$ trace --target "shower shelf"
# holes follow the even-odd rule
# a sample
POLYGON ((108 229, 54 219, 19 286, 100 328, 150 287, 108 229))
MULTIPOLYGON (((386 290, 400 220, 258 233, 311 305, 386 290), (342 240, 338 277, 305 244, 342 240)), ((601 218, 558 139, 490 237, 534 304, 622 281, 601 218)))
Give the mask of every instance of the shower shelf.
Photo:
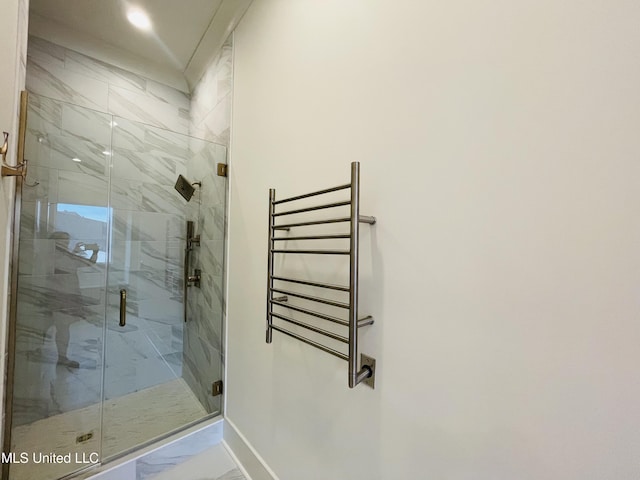
POLYGON ((351 182, 343 185, 275 201, 275 189, 269 189, 269 232, 266 342, 271 344, 274 330, 340 358, 348 362, 348 384, 351 389, 361 382, 374 387, 376 360, 361 353, 360 357, 360 368, 358 368, 358 342, 359 328, 374 324, 372 316, 358 317, 358 279, 359 233, 360 223, 375 224, 376 218, 359 214, 359 162, 351 162, 351 182), (303 278, 291 278, 274 274, 275 256, 283 254, 349 256, 349 285, 336 285, 303 278), (310 207, 298 208, 276 212, 277 205, 333 193, 342 190, 350 190, 350 200, 322 204, 310 207), (284 247, 276 248, 276 242, 307 240, 338 240, 349 239, 349 249, 289 249, 284 247), (350 206, 350 216, 318 220, 295 221, 276 225, 276 219, 289 215, 298 215, 344 206, 350 206), (289 231, 293 228, 337 223, 350 223, 350 234, 299 234, 282 236, 276 236, 276 232, 289 231), (289 284, 301 285, 348 293, 348 303, 285 288, 275 287, 274 282, 285 282, 289 284), (273 319, 293 325, 348 346, 348 354, 283 327, 281 323, 275 324, 273 319), (308 309, 301 306, 289 303, 289 298, 298 299, 349 311, 347 319, 308 309), (283 308, 325 321, 349 330, 346 334, 328 330, 282 313, 283 308), (274 307, 279 307, 279 311, 274 311, 274 307))

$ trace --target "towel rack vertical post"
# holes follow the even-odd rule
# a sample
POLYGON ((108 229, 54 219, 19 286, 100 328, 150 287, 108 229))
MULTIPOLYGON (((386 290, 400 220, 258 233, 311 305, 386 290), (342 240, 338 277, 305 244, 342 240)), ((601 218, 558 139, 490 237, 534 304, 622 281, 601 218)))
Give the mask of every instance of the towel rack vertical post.
POLYGON ((272 318, 273 306, 272 302, 273 298, 273 282, 274 244, 273 235, 275 223, 275 219, 274 215, 275 211, 275 189, 269 189, 269 223, 268 254, 268 268, 267 277, 268 281, 267 290, 267 306, 266 329, 266 343, 272 343, 272 318))
POLYGON ((359 194, 360 166, 359 162, 352 162, 351 167, 350 236, 350 259, 349 300, 349 347, 348 372, 349 376, 348 383, 350 388, 354 387, 363 380, 371 376, 372 372, 370 368, 365 366, 360 370, 358 370, 358 332, 359 328, 358 321, 358 279, 359 272, 358 268, 359 262, 358 254, 359 250, 359 225, 360 221, 359 208, 359 194))
POLYGON ((349 380, 348 378, 349 387, 352 388, 356 385, 357 370, 358 334, 358 304, 358 258, 359 236, 359 162, 351 162, 351 187, 350 191, 351 195, 350 211, 350 251, 349 306, 349 353, 348 368, 349 380))

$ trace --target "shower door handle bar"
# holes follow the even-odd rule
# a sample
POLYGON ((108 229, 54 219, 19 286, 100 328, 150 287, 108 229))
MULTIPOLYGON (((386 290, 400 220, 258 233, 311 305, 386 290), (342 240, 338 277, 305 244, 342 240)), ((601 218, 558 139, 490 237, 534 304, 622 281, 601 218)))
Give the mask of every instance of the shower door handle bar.
POLYGON ((127 300, 126 289, 121 289, 120 292, 120 298, 119 321, 119 326, 123 327, 126 326, 126 302, 127 300))
POLYGON ((187 306, 188 294, 188 286, 189 264, 189 253, 190 249, 187 247, 185 247, 184 263, 183 270, 183 319, 185 323, 187 322, 188 312, 187 306))

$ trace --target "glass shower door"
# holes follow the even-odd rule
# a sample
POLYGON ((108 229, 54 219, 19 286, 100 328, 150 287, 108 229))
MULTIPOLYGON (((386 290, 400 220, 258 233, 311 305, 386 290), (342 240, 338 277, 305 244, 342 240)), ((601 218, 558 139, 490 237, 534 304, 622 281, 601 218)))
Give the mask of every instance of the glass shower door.
POLYGON ((43 480, 56 479, 107 460, 220 412, 222 396, 214 394, 213 383, 222 379, 222 328, 226 178, 216 176, 216 163, 226 163, 225 147, 32 94, 29 101, 25 158, 30 162, 22 197, 16 325, 16 351, 12 399, 11 451, 27 454, 29 462, 10 464, 10 480, 43 480), (179 174, 197 186, 188 201, 173 188, 179 174), (187 250, 187 221, 193 224, 191 247, 187 250), (185 274, 194 276, 199 271, 200 281, 185 284, 185 274), (45 455, 63 455, 60 462, 51 461, 45 455))
POLYGON ((29 174, 23 187, 18 269, 15 362, 12 403, 11 451, 21 456, 10 467, 10 478, 41 480, 58 478, 99 461, 101 434, 102 384, 107 252, 110 211, 108 204, 109 180, 108 155, 111 133, 111 116, 31 94, 29 99, 25 157, 29 162, 29 174), (48 458, 53 454, 62 456, 62 461, 48 458))
MULTIPOLYGON (((199 294, 213 288, 214 268, 202 267, 201 287, 185 287, 185 258, 194 265, 203 248, 211 249, 207 231, 201 230, 208 222, 198 221, 197 215, 204 213, 203 190, 198 189, 189 203, 173 188, 179 174, 193 179, 193 160, 201 157, 212 173, 215 164, 211 144, 169 131, 114 117, 111 162, 110 204, 112 208, 111 251, 108 264, 108 279, 102 453, 103 461, 184 427, 220 410, 219 399, 213 401, 198 392, 222 376, 219 342, 217 349, 191 351, 188 331, 196 322, 185 322, 184 302, 197 290, 199 294), (186 255, 186 222, 194 207, 197 226, 202 242, 186 255), (208 367, 204 377, 200 377, 203 354, 208 367)), ((203 320, 206 324, 221 323, 221 303, 220 312, 203 320)), ((194 304, 194 310, 187 309, 189 319, 207 313, 194 304)), ((198 176, 203 185, 211 182, 198 176)))

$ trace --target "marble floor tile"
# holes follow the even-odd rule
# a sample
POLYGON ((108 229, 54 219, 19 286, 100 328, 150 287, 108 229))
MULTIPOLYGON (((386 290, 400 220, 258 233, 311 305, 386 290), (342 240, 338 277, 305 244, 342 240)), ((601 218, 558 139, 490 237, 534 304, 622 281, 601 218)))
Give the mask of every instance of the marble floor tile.
POLYGON ((177 479, 186 480, 246 480, 246 478, 232 458, 222 443, 212 447, 174 467, 155 475, 149 477, 143 476, 138 476, 136 480, 173 480, 177 479))
POLYGON ((103 414, 103 448, 102 457, 106 458, 128 449, 133 448, 141 443, 165 434, 182 426, 203 418, 207 413, 183 380, 179 378, 174 380, 131 394, 106 402, 103 414))

